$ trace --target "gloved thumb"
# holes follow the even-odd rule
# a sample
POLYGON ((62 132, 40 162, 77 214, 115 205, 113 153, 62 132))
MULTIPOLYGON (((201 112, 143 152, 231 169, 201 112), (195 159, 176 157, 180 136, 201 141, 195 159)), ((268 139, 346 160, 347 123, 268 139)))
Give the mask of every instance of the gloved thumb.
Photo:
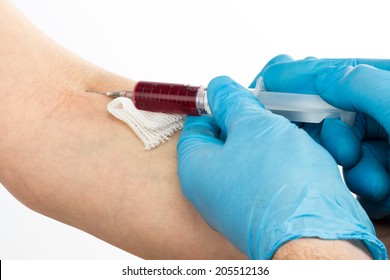
POLYGON ((315 84, 317 91, 324 100, 333 105, 342 109, 352 111, 359 111, 369 115, 375 119, 379 123, 389 132, 390 130, 390 71, 381 70, 367 65, 359 65, 354 67, 350 66, 345 66, 327 67, 319 71, 315 84))
POLYGON ((249 119, 260 118, 264 114, 270 114, 270 112, 264 109, 264 107, 258 99, 253 96, 248 90, 227 76, 221 76, 211 80, 207 88, 208 99, 212 114, 222 131, 228 134, 230 129, 249 119))

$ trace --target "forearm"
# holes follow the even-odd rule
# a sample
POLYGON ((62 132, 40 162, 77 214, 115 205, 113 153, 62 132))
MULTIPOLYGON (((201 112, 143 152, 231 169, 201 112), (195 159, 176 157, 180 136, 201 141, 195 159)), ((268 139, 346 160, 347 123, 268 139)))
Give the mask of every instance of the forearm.
POLYGON ((365 260, 372 259, 372 256, 365 246, 360 241, 354 240, 349 241, 341 240, 325 240, 314 238, 302 238, 288 242, 277 250, 273 257, 274 260, 365 260))
POLYGON ((130 129, 107 113, 106 106, 109 100, 103 96, 89 94, 85 91, 102 91, 132 87, 132 81, 107 72, 77 57, 60 47, 37 31, 4 1, 0 0, 0 37, 2 41, 0 48, 0 79, 1 83, 0 96, 3 101, 0 110, 0 129, 2 133, 0 140, 0 180, 12 194, 29 207, 48 216, 81 229, 117 246, 144 258, 243 258, 242 254, 217 233, 207 226, 181 194, 176 174, 176 135, 170 142, 153 151, 145 152, 142 144, 130 129))

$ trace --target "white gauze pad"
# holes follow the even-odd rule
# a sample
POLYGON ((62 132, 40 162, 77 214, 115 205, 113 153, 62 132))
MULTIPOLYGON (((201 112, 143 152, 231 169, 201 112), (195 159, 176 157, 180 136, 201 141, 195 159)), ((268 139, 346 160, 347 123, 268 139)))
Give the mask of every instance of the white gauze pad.
POLYGON ((171 135, 182 128, 185 120, 185 115, 158 113, 139 110, 135 107, 131 99, 122 97, 119 97, 110 102, 107 107, 108 111, 114 116, 128 125, 143 142, 146 150, 152 149, 169 140, 171 135))

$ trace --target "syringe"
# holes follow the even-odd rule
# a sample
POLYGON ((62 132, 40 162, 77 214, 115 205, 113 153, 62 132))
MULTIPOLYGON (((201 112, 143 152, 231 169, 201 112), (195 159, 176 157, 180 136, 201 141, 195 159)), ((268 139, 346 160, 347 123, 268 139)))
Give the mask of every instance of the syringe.
MULTIPOLYGON (((197 115, 209 115, 211 112, 207 99, 207 88, 200 86, 194 86, 183 84, 177 84, 156 82, 138 81, 132 90, 110 91, 103 94, 113 98, 120 97, 130 98, 137 109, 149 111, 178 114, 197 115)), ((327 118, 338 118, 350 125, 354 123, 355 116, 355 112, 344 111, 334 107, 325 102, 320 96, 311 94, 303 94, 266 91, 264 85, 262 78, 257 79, 256 89, 247 89, 254 94, 266 108, 275 113, 283 116, 292 121, 299 122, 318 123, 327 118)))

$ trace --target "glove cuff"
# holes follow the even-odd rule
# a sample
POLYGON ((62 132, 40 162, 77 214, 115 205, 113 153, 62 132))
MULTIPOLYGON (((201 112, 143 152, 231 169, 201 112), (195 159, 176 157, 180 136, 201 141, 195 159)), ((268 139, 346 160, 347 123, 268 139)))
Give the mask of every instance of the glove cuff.
POLYGON ((278 248, 289 241, 304 237, 314 237, 329 240, 361 240, 367 247, 371 253, 374 259, 387 259, 387 253, 384 244, 376 237, 374 228, 366 213, 352 194, 348 190, 342 181, 342 185, 327 189, 335 192, 331 195, 322 193, 318 191, 325 188, 312 185, 301 188, 300 193, 291 194, 291 190, 295 190, 290 186, 285 186, 278 192, 268 204, 263 216, 259 219, 258 225, 252 224, 256 221, 250 221, 251 225, 247 228, 251 229, 247 254, 250 258, 257 259, 271 259, 278 248), (290 197, 286 206, 286 194, 290 197), (279 207, 284 204, 286 207, 279 207))

